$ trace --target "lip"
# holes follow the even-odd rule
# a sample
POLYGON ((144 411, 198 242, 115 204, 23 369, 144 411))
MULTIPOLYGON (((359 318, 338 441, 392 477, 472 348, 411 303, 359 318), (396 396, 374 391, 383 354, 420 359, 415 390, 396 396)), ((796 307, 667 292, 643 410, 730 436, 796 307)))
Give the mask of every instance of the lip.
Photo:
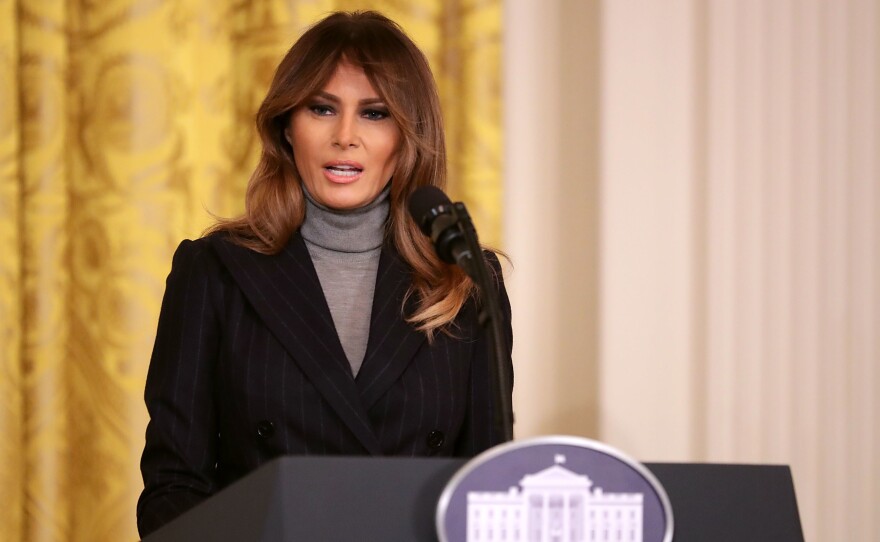
POLYGON ((365 168, 361 163, 355 161, 347 160, 333 160, 335 161, 330 161, 326 163, 321 166, 325 168, 333 166, 347 166, 356 168, 362 170, 365 168))
POLYGON ((359 162, 346 160, 338 160, 325 163, 322 167, 323 174, 330 182, 338 184, 349 184, 356 181, 363 176, 364 168, 359 162), (335 173, 328 168, 334 166, 346 166, 360 170, 352 175, 342 175, 335 173))

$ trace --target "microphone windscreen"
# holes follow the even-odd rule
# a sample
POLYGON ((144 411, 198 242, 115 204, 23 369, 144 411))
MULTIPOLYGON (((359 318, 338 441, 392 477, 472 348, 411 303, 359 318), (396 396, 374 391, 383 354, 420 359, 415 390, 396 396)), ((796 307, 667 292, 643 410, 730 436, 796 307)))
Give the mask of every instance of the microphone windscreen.
POLYGON ((425 234, 430 236, 431 224, 437 212, 437 208, 441 206, 452 206, 451 201, 443 191, 434 186, 424 186, 416 189, 409 198, 408 207, 410 214, 425 234))

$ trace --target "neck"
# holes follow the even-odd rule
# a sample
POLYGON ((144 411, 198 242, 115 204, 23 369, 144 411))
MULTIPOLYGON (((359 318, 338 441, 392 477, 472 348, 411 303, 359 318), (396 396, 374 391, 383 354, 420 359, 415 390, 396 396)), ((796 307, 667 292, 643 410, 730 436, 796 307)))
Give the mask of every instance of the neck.
POLYGON ((353 253, 367 252, 381 247, 384 241, 385 228, 390 206, 389 198, 390 182, 375 199, 366 205, 352 210, 338 210, 327 207, 315 201, 303 185, 303 192, 306 198, 306 215, 300 231, 306 241, 319 247, 338 252, 353 253))

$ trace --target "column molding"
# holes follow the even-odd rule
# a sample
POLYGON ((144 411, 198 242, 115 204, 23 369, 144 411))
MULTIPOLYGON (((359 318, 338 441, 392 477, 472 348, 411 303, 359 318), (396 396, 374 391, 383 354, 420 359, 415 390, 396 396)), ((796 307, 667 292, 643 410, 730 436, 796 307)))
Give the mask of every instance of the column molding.
POLYGON ((514 341, 516 437, 561 433, 595 437, 597 432, 598 340, 597 316, 598 262, 598 86, 598 3, 575 0, 559 0, 544 2, 504 2, 504 117, 505 121, 504 200, 504 248, 514 263, 505 273, 514 312, 514 341))

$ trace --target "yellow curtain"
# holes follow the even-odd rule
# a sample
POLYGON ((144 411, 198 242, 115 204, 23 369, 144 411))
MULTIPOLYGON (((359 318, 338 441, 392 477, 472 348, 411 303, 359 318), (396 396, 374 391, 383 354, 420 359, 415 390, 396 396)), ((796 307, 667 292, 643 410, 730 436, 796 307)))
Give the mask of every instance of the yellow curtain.
POLYGON ((146 422, 142 393, 159 307, 172 252, 180 239, 197 236, 212 220, 209 213, 227 216, 239 212, 256 150, 252 118, 277 62, 302 29, 333 9, 379 9, 400 23, 427 53, 438 79, 446 114, 453 196, 467 201, 485 242, 495 245, 500 239, 500 87, 499 64, 501 0, 318 1, 241 0, 0 0, 0 436, 0 540, 45 541, 130 540, 136 538, 134 506, 142 485, 138 465, 146 422))

